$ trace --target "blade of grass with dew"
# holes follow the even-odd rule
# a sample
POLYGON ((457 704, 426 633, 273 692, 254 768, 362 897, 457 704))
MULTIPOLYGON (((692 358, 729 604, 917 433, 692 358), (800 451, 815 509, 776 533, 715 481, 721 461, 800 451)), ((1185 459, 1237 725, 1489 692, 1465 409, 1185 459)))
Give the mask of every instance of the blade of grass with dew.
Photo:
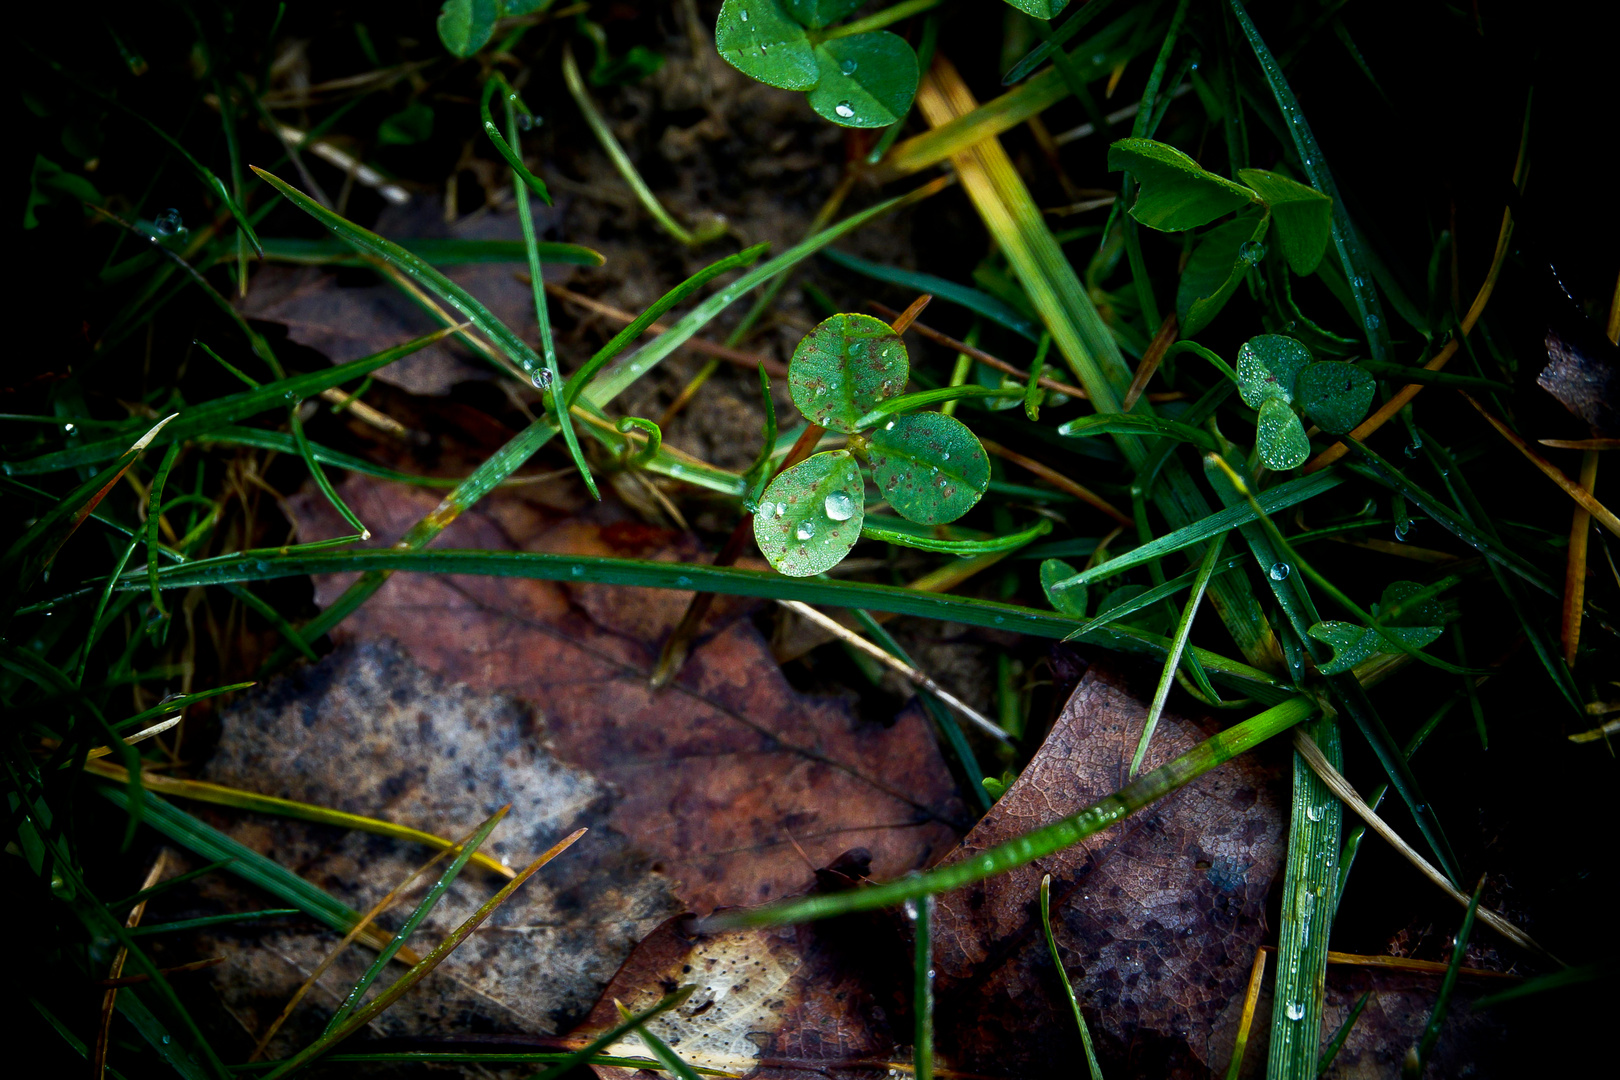
POLYGON ((356 1010, 340 1028, 327 1033, 268 1074, 266 1080, 276 1080, 299 1070, 366 1025, 421 981, 469 936, 531 876, 574 843, 587 831, 580 829, 561 840, 520 872, 408 971, 368 1004, 356 1010))
POLYGON ((423 259, 401 246, 355 224, 329 210, 271 173, 255 168, 255 172, 288 200, 356 249, 389 265, 452 307, 489 339, 501 354, 532 381, 544 370, 542 360, 524 340, 496 317, 480 302, 423 259))
MULTIPOLYGON (((533 382, 546 396, 550 411, 561 432, 569 454, 591 496, 600 502, 600 495, 582 450, 563 396, 564 384, 559 370, 544 286, 543 269, 537 247, 537 240, 529 198, 527 169, 523 169, 520 155, 514 150, 512 154, 514 194, 524 238, 543 364, 541 371, 534 373, 533 382)), ((514 93, 509 90, 505 102, 505 112, 513 147, 521 146, 514 93)), ((485 89, 482 106, 486 129, 499 138, 489 118, 488 102, 496 81, 492 78, 485 89)), ((550 202, 542 184, 538 190, 549 206, 550 202)))
POLYGON ((1071 1008, 1082 1042, 1091 1080, 1102 1080, 1102 1071, 1096 1057, 1090 1033, 1068 975, 1052 930, 1050 915, 1050 894, 1051 874, 1045 874, 1040 885, 1040 908, 1043 931, 1051 958, 1060 980, 1066 999, 1071 1008))
MULTIPOLYGON (((303 802, 265 795, 202 781, 187 780, 154 773, 143 777, 147 789, 167 796, 289 818, 320 823, 416 843, 435 849, 447 850, 459 847, 455 842, 435 834, 379 819, 303 802)), ((100 761, 93 761, 86 764, 86 772, 117 782, 125 780, 125 769, 100 761)), ((514 872, 492 857, 474 852, 471 860, 482 869, 510 878, 514 872)))
MULTIPOLYGON (((226 868, 234 875, 295 906, 305 914, 340 932, 347 932, 361 917, 324 890, 147 791, 144 795, 144 822, 187 850, 212 861, 230 860, 226 868)), ((130 808, 130 799, 123 789, 101 784, 97 790, 118 808, 127 812, 130 808)), ((365 936, 369 945, 379 949, 387 943, 387 935, 378 931, 365 936)))
MULTIPOLYGON (((165 588, 203 586, 316 574, 389 571, 466 574, 691 590, 846 607, 859 607, 1053 638, 1072 636, 1080 621, 1054 612, 985 600, 863 582, 790 578, 767 571, 595 556, 574 556, 539 553, 441 549, 415 551, 391 548, 285 554, 272 548, 195 561, 159 570, 165 588)), ((1192 647, 1202 665, 1250 694, 1277 694, 1285 686, 1269 674, 1213 652, 1192 647)), ((1131 653, 1164 657, 1170 646, 1164 637, 1115 625, 1087 631, 1079 640, 1131 653)), ((124 590, 145 589, 144 569, 126 572, 119 587, 124 590)))
MULTIPOLYGON (((1170 598, 1196 583, 1200 571, 1195 569, 1118 602, 1084 620, 1073 636, 1078 639, 1097 628, 1106 625, 1116 625, 1125 618, 1170 598)), ((1233 557, 1224 566, 1216 565, 1215 576, 1245 564, 1243 557, 1233 557)), ((1051 586, 1053 592, 1060 592, 1068 587, 1064 581, 1051 586)))
POLYGON ((934 1034, 934 992, 935 974, 933 954, 932 926, 935 904, 934 896, 926 896, 917 901, 906 903, 905 908, 912 924, 914 940, 912 1005, 914 1018, 913 1073, 915 1080, 933 1080, 934 1072, 933 1050, 934 1034))
POLYGON ((895 881, 848 892, 816 895, 754 908, 718 913, 704 921, 708 929, 792 924, 888 906, 956 889, 1029 863, 1071 845, 1114 824, 1228 760, 1289 729, 1318 711, 1316 703, 1305 697, 1293 697, 1212 737, 1185 753, 1072 816, 1041 827, 961 861, 895 881))
POLYGON ((1305 173, 1312 186, 1330 198, 1332 206, 1331 235, 1344 272, 1354 296, 1373 361, 1388 363, 1391 359, 1389 331, 1356 232, 1327 163, 1283 72, 1250 18, 1241 0, 1228 0, 1230 8, 1258 61, 1305 173))
POLYGON ((899 546, 966 557, 994 552, 1014 551, 1051 532, 1052 524, 1050 520, 1043 518, 1026 530, 993 539, 956 541, 913 535, 872 524, 875 520, 880 523, 884 519, 868 517, 862 525, 861 536, 862 540, 876 540, 899 546))
POLYGON ((1172 639, 1172 648, 1167 658, 1136 749, 1132 759, 1128 775, 1133 778, 1139 773, 1153 733, 1164 707, 1191 630, 1193 621, 1224 545, 1218 540, 1210 543, 1200 564, 1189 596, 1172 639))
MULTIPOLYGON (((1267 1075, 1278 1080, 1314 1080, 1321 1043, 1320 1035, 1328 945, 1335 908, 1336 867, 1343 807, 1300 756, 1293 754, 1293 793, 1279 935, 1278 958, 1267 1075)), ((1342 757, 1338 724, 1329 716, 1311 724, 1316 743, 1336 766, 1342 757)))
MULTIPOLYGON (((403 246, 430 264, 439 267, 471 264, 527 262, 527 244, 522 241, 422 237, 399 241, 403 246)), ((319 266, 362 267, 371 265, 346 243, 334 237, 306 238, 264 238, 265 257, 267 261, 319 266)), ((576 244, 537 240, 536 246, 543 262, 590 267, 603 265, 605 257, 594 249, 576 244)))
POLYGON ((1471 898, 1456 936, 1450 964, 1441 984, 1433 1010, 1418 1043, 1410 1048, 1403 1063, 1403 1080, 1422 1080, 1427 1060, 1439 1036, 1450 1004, 1450 1000, 1465 953, 1475 917, 1486 882, 1486 876, 1482 875, 1471 898))
MULTIPOLYGON (((321 391, 361 377, 443 339, 454 331, 445 328, 356 361, 267 383, 256 389, 224 396, 181 411, 160 431, 153 434, 152 446, 196 438, 216 428, 287 405, 288 401, 317 396, 321 391)), ((34 475, 84 466, 119 457, 128 445, 119 439, 108 439, 4 465, 8 476, 34 475)))
MULTIPOLYGON (((397 483, 420 487, 453 488, 459 481, 454 478, 422 476, 404 472, 374 463, 362 458, 336 450, 306 438, 313 458, 322 464, 397 483)), ((299 455, 298 441, 291 433, 229 425, 199 436, 197 441, 207 444, 253 447, 293 455, 299 455)))
MULTIPOLYGON (((485 81, 479 106, 483 129, 498 153, 512 170, 516 183, 525 193, 532 190, 548 207, 554 204, 544 182, 524 165, 515 133, 516 125, 514 102, 516 95, 501 74, 497 73, 485 81), (515 132, 510 144, 503 136, 493 119, 490 108, 491 99, 499 88, 507 91, 504 102, 508 127, 515 132)), ((526 234, 532 235, 532 228, 525 228, 526 234)), ((527 217, 522 207, 520 203, 520 214, 527 217)), ((525 107, 525 116, 531 115, 525 107)))
POLYGON ((501 807, 475 830, 456 856, 424 895, 416 907, 348 993, 326 1025, 323 1034, 329 1035, 339 1028, 358 1006, 365 993, 440 900, 473 855, 511 809, 509 804, 501 807))
MULTIPOLYGON (((663 1071, 682 1080, 697 1080, 698 1074, 662 1039, 643 1026, 635 1029, 635 1034, 659 1062, 663 1071)), ((635 1019, 635 1015, 616 998, 614 1002, 622 1022, 629 1023, 635 1019)))
POLYGON ((141 538, 137 535, 132 536, 117 559, 114 568, 98 598, 90 620, 85 642, 81 647, 73 683, 82 687, 91 652, 102 629, 101 624, 116 580, 122 573, 141 538))

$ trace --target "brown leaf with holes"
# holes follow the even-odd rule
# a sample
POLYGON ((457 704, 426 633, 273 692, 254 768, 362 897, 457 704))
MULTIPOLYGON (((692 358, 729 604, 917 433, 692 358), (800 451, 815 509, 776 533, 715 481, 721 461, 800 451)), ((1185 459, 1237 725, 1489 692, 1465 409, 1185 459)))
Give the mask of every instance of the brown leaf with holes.
MULTIPOLYGON (((870 851, 873 877, 893 877, 929 864, 953 845, 967 816, 931 733, 918 711, 908 710, 888 726, 861 720, 843 703, 798 693, 788 684, 740 602, 721 604, 676 684, 659 694, 647 686, 662 637, 678 620, 691 595, 680 591, 473 577, 398 574, 335 631, 340 641, 394 638, 424 667, 481 691, 500 689, 530 703, 544 716, 547 736, 559 757, 610 784, 618 796, 607 819, 674 880, 688 909, 703 915, 718 906, 752 904, 804 891, 814 871, 851 847, 870 851)), ((628 521, 611 505, 566 519, 523 488, 498 493, 458 519, 442 536, 439 546, 695 560, 704 558, 691 539, 628 521)), ((390 543, 436 505, 436 495, 353 476, 341 493, 383 546, 390 543)), ((293 500, 302 539, 339 535, 346 527, 317 492, 293 500)), ((348 581, 320 577, 316 600, 330 604, 348 581)))
MULTIPOLYGON (((998 1075, 1033 1076, 1053 1060, 1079 1060, 1080 1042, 1042 935, 1037 894, 1043 874, 1052 874, 1054 932, 1102 1056, 1137 1074, 1199 1073, 1225 1063, 1232 1044, 1254 951, 1274 933, 1266 927, 1265 905, 1285 851, 1286 790, 1260 755, 1242 755, 1111 828, 1029 866, 940 898, 936 943, 940 1053, 956 1068, 998 1075)), ((1096 664, 1086 672, 1037 756, 948 861, 964 858, 1078 810, 1123 786, 1147 710, 1117 670, 1096 664)), ((1212 733, 1215 725, 1166 712, 1159 722, 1142 770, 1148 771, 1185 752, 1212 733)))

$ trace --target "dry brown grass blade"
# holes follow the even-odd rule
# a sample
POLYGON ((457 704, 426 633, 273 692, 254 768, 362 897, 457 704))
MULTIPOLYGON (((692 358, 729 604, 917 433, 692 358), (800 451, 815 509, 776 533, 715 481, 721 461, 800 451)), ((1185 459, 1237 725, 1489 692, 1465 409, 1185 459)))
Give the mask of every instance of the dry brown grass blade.
POLYGON ((1610 438, 1597 438, 1578 440, 1568 440, 1547 438, 1536 440, 1539 444, 1550 448, 1561 449, 1591 450, 1595 451, 1620 449, 1620 439, 1610 438))
POLYGON ((1147 384, 1157 369, 1165 353, 1178 336, 1179 326, 1176 314, 1172 312, 1166 315, 1139 364, 1121 405, 1121 412, 1129 412, 1143 392, 1147 384))
POLYGON ((1486 410, 1476 399, 1466 393, 1462 393, 1463 397, 1516 449, 1607 529, 1620 537, 1620 518, 1595 499, 1587 489, 1571 480, 1559 469, 1540 455, 1499 419, 1486 410))
POLYGON ((986 451, 1020 466, 1107 515, 1123 526, 1134 526, 1134 521, 1100 496, 1048 466, 1009 449, 988 439, 980 439, 986 451))
MULTIPOLYGON (((1563 602, 1563 641, 1566 663, 1571 669, 1575 666, 1583 613, 1588 546, 1591 513, 1582 505, 1573 510, 1563 602)), ((1590 495, 1594 495, 1599 455, 1597 450, 1584 451, 1580 476, 1580 487, 1590 495)))
MULTIPOLYGON (((228 959, 225 955, 157 969, 158 973, 166 978, 173 975, 203 970, 223 963, 228 959)), ((152 977, 145 973, 101 980, 97 985, 105 987, 123 987, 142 984, 151 981, 152 977)))
POLYGON ((898 336, 902 335, 910 328, 921 313, 931 302, 934 297, 930 294, 922 294, 897 316, 890 319, 892 330, 898 336))
MULTIPOLYGON (((110 1028, 124 964, 127 958, 127 949, 120 945, 109 969, 108 980, 109 984, 103 995, 96 1034, 89 1053, 92 1080, 101 1080, 105 1072, 110 1028)), ((140 891, 150 889, 160 881, 166 864, 167 850, 161 848, 142 884, 140 891)), ((126 920, 126 929, 138 926, 144 914, 146 901, 141 899, 132 909, 126 920)))
MULTIPOLYGON (((1344 804, 1361 818, 1415 867, 1463 907, 1469 907, 1471 898, 1456 888, 1446 877, 1400 837, 1360 796, 1343 776, 1325 757, 1315 742, 1297 730, 1293 735, 1293 742, 1296 749, 1311 768, 1344 804)), ((1508 939, 1528 950, 1561 963, 1525 933, 1496 912, 1482 906, 1477 909, 1477 917, 1508 939)))

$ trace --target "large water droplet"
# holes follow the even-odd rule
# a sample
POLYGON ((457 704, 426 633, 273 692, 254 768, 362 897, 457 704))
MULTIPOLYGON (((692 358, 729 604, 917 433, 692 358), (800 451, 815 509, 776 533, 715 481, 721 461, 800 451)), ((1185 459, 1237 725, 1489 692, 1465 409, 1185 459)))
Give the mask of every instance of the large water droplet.
POLYGON ((1313 804, 1308 806, 1306 810, 1306 816, 1309 821, 1318 822, 1323 819, 1325 811, 1322 806, 1313 804))
POLYGON ((69 423, 63 424, 63 430, 64 434, 71 436, 76 434, 78 429, 75 424, 69 423))
POLYGON ((534 386, 538 389, 545 389, 550 386, 552 379, 551 372, 547 369, 540 369, 531 373, 531 379, 534 386))
POLYGON ((173 236, 181 232, 183 228, 183 221, 178 209, 170 208, 165 210, 155 218, 153 223, 154 231, 160 236, 173 236))
POLYGON ((1369 330, 1376 330, 1381 324, 1381 320, 1377 314, 1369 314, 1366 318, 1366 325, 1369 330))
POLYGON ((857 70, 858 64, 854 59, 846 59, 840 62, 840 69, 843 74, 848 75, 852 74, 857 70))
POLYGON ((779 502, 775 504, 774 512, 774 516, 779 517, 783 516, 785 513, 787 508, 787 504, 783 502, 779 502))
POLYGON ((529 114, 520 114, 517 119, 517 126, 522 131, 529 131, 540 125, 540 119, 529 114))
POLYGON ((1396 539, 1400 541, 1404 541, 1409 533, 1413 524, 1411 520, 1403 518, 1396 522, 1394 530, 1396 539))
POLYGON ((740 12, 741 21, 745 23, 749 21, 749 16, 746 10, 740 12))
POLYGON ((1252 266, 1257 263, 1266 255, 1266 248, 1264 244, 1254 240, 1249 240, 1241 244, 1238 252, 1240 259, 1252 266))
POLYGON ((854 116, 854 110, 848 101, 841 101, 835 107, 835 113, 839 116, 845 118, 849 118, 854 116))
POLYGON ((828 518, 834 521, 847 521, 852 517, 854 510, 854 502, 848 494, 840 491, 829 494, 824 501, 824 510, 828 518))
POLYGON ((1291 571, 1289 564, 1283 562, 1279 562, 1272 565, 1268 572, 1271 579, 1277 581, 1283 581, 1288 577, 1291 571))
POLYGON ((885 431, 892 430, 895 426, 895 421, 891 420, 885 424, 885 431))
POLYGON ((813 538, 816 532, 815 521, 807 519, 798 525, 795 534, 798 540, 803 541, 807 541, 813 538))
POLYGON ((1286 1007, 1286 1014, 1288 1019, 1296 1021, 1303 1019, 1305 1012, 1305 1005, 1301 1002, 1289 1002, 1286 1007))

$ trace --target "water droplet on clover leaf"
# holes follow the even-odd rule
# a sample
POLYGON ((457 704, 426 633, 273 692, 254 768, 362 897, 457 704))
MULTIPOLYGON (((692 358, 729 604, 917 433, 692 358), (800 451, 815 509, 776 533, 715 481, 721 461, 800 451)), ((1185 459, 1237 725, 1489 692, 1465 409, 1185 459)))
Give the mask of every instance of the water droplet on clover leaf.
POLYGON ((814 520, 807 519, 799 524, 795 533, 796 537, 801 541, 807 541, 814 537, 816 529, 814 520))
POLYGON ((159 236, 173 236, 182 231, 183 227, 182 217, 177 209, 169 208, 160 213, 153 222, 154 230, 159 236))
POLYGON ((824 502, 824 510, 828 518, 835 521, 848 521, 854 513, 854 503, 850 496, 843 492, 835 492, 828 495, 824 502))
POLYGON ((841 101, 835 107, 835 111, 838 116, 845 118, 849 118, 854 116, 854 110, 848 101, 841 101))
POLYGON ((1266 255, 1266 248, 1264 244, 1254 240, 1247 240, 1239 247, 1239 257, 1245 262, 1251 265, 1257 264, 1266 255))
POLYGON ((844 59, 840 64, 840 71, 845 75, 853 74, 857 69, 858 65, 856 61, 852 59, 844 59))

